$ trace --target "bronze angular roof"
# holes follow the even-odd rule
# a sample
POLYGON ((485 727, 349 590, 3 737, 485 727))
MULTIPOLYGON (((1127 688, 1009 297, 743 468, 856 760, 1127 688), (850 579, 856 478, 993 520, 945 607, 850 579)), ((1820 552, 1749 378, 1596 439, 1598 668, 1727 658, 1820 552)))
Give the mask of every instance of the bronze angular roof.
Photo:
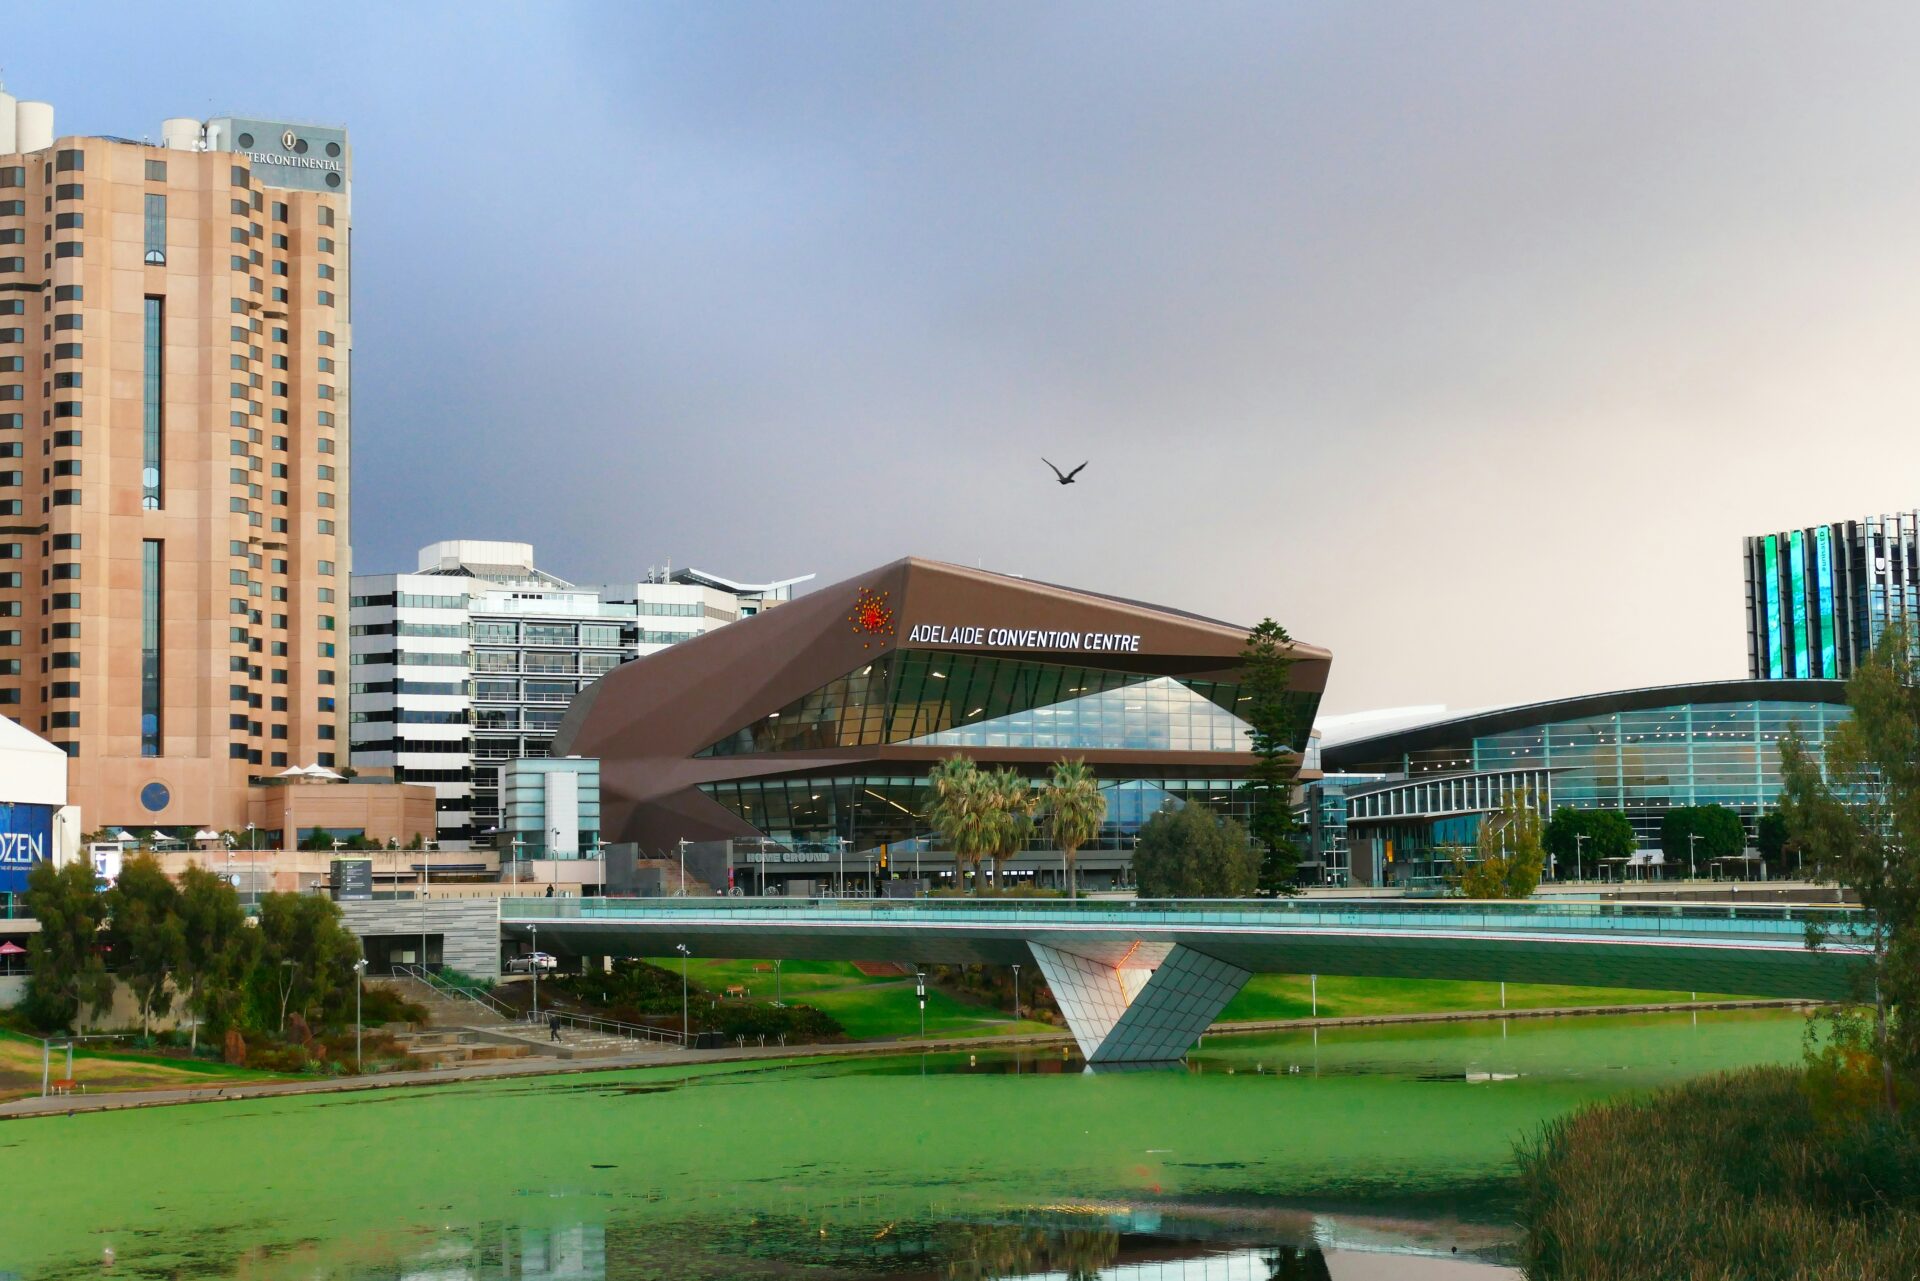
MULTIPOLYGON (((608 840, 663 850, 680 838, 700 840, 753 836, 751 827, 699 790, 702 782, 870 767, 879 772, 919 772, 956 749, 917 742, 700 758, 699 751, 876 659, 899 650, 934 649, 1208 681, 1236 679, 1245 628, 1127 600, 931 560, 904 558, 619 667, 576 696, 555 736, 554 754, 592 756, 602 760, 602 829, 608 840)), ((1245 752, 1073 751, 1093 764, 1150 762, 1242 771, 1252 758, 1245 752)), ((1297 642, 1292 688, 1316 694, 1324 689, 1332 657, 1325 649, 1297 642)), ((987 752, 996 763, 1050 763, 1060 751, 1016 748, 987 752)))

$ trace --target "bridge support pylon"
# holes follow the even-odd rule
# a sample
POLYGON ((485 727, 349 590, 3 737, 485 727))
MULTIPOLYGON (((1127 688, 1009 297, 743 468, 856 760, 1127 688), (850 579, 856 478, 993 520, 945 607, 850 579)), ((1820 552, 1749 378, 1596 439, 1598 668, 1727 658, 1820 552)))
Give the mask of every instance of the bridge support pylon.
POLYGON ((1251 976, 1250 972, 1178 944, 1138 942, 1125 946, 1092 945, 1072 950, 1031 942, 1030 949, 1089 1066, 1179 1061, 1251 976))

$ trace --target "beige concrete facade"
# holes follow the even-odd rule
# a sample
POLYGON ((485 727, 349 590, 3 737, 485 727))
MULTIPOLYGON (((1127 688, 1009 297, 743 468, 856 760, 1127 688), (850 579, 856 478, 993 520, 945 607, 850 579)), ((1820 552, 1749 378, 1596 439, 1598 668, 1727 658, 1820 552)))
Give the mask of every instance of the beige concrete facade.
POLYGON ((424 843, 434 840, 436 796, 432 786, 388 782, 356 783, 299 783, 255 786, 248 791, 247 821, 253 823, 257 831, 271 833, 291 844, 317 828, 339 835, 356 832, 382 842, 393 840, 405 845, 418 835, 424 843))
MULTIPOLYGON (((288 189, 289 161, 177 139, 170 148, 91 137, 58 137, 43 151, 0 155, 0 635, 0 711, 64 747, 72 758, 69 795, 89 828, 131 826, 241 828, 249 818, 248 784, 288 765, 346 765, 349 442, 349 189, 288 189), (143 696, 143 667, 158 658, 158 708, 143 696), (147 617, 148 560, 158 560, 157 620, 147 617)), ((342 178, 348 161, 341 140, 327 145, 342 178)))

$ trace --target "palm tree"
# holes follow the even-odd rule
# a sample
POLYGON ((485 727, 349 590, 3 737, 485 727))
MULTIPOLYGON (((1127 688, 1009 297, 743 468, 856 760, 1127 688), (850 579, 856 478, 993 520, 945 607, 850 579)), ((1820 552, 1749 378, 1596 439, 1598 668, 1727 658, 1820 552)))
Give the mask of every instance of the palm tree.
POLYGON ((930 792, 924 816, 932 827, 943 836, 954 853, 956 877, 964 888, 964 870, 977 866, 986 847, 987 830, 990 825, 985 806, 985 778, 969 757, 957 754, 937 763, 929 772, 927 783, 930 792))
POLYGON ((995 890, 1004 889, 1004 864, 1025 846, 1033 825, 1033 813, 1040 799, 1024 776, 1016 770, 1004 767, 982 777, 982 784, 986 797, 984 805, 987 811, 987 851, 992 859, 995 890))
POLYGON ((1076 865, 1078 849, 1097 836, 1106 816, 1107 804, 1096 777, 1083 760, 1062 759, 1053 766, 1044 799, 1050 836, 1062 853, 1066 867, 1069 898, 1077 896, 1077 876, 1076 865))

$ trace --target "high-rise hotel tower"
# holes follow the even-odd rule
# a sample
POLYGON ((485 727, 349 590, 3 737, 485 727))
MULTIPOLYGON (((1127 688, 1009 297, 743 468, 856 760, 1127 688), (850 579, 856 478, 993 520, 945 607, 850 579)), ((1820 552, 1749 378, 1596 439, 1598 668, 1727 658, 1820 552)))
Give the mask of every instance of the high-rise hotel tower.
POLYGON ((242 827, 249 781, 294 765, 344 765, 349 424, 349 149, 344 129, 238 118, 166 120, 158 144, 111 137, 55 135, 52 106, 0 96, 0 710, 70 754, 70 797, 87 827, 242 827))

